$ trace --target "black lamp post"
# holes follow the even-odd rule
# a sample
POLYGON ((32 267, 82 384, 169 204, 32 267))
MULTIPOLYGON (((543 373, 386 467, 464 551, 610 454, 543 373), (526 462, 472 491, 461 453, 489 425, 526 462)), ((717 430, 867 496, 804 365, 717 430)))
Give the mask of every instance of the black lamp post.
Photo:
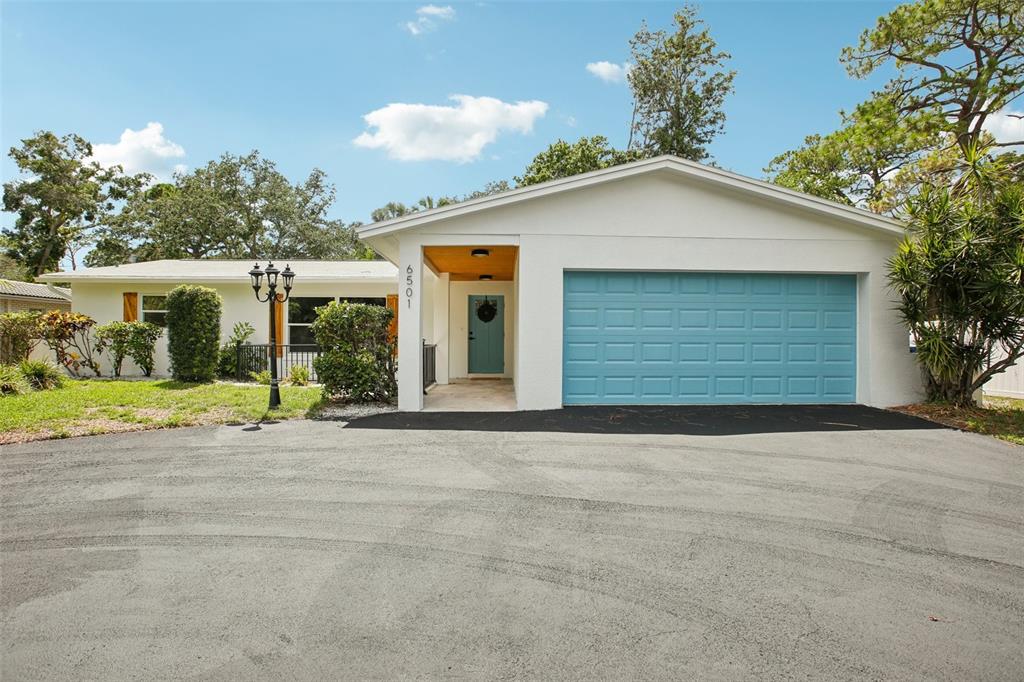
POLYGON ((270 345, 269 356, 271 379, 269 409, 277 409, 281 403, 277 369, 276 306, 277 301, 284 302, 288 300, 295 274, 288 265, 283 272, 277 269, 272 262, 268 262, 266 269, 262 270, 257 262, 249 273, 251 283, 258 301, 270 303, 270 345), (267 278, 267 293, 265 297, 261 296, 261 280, 265 274, 267 278), (283 279, 284 295, 277 294, 278 275, 283 279))

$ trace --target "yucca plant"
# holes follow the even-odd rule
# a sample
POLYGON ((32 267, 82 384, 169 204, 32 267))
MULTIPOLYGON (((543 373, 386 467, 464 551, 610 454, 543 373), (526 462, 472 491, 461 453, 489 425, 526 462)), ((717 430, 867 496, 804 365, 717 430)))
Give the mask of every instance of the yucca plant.
POLYGON ((0 396, 17 395, 27 393, 31 391, 31 387, 22 375, 17 366, 2 364, 0 367, 0 396))
POLYGON ((45 390, 62 386, 65 378, 61 369, 52 363, 44 360, 24 360, 19 365, 19 370, 24 379, 36 390, 45 390))
POLYGON ((1012 182, 999 182, 999 177, 980 155, 968 159, 968 170, 958 182, 947 187, 925 187, 907 206, 909 234, 889 262, 889 284, 900 297, 899 310, 917 344, 917 357, 926 374, 928 399, 963 406, 973 405, 973 394, 994 375, 1003 371, 1024 355, 1024 187, 1012 182))

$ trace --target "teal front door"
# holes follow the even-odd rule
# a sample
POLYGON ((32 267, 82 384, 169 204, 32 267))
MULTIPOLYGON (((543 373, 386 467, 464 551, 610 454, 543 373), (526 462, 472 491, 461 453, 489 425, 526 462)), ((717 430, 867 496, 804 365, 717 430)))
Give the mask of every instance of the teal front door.
POLYGON ((469 295, 468 371, 472 374, 500 374, 504 372, 504 297, 500 295, 469 295))

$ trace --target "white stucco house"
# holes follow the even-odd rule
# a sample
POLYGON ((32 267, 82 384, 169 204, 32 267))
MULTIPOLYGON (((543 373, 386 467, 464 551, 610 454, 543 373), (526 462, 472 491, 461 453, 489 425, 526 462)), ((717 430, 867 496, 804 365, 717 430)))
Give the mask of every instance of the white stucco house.
MULTIPOLYGON (((886 262, 905 233, 902 224, 878 215, 674 157, 660 157, 523 188, 360 227, 359 236, 388 260, 371 262, 289 262, 298 275, 280 337, 290 344, 313 342, 308 331, 314 308, 338 297, 385 304, 397 310, 399 409, 409 411, 425 409, 546 409, 591 404, 859 403, 881 407, 914 402, 922 397, 921 376, 886 284, 886 262), (424 376, 436 375, 435 389, 424 392, 424 376)), ((178 283, 199 283, 216 288, 224 298, 223 339, 237 321, 251 321, 258 331, 253 343, 268 343, 267 306, 256 302, 247 277, 249 261, 159 261, 46 275, 42 280, 71 282, 74 308, 102 323, 119 318, 162 322, 162 297, 178 283)), ((164 340, 158 348, 157 374, 168 373, 164 340)))
MULTIPOLYGON (((198 284, 216 289, 223 298, 221 341, 227 340, 237 322, 250 322, 256 330, 250 342, 267 344, 270 336, 268 304, 257 302, 247 272, 254 266, 252 261, 224 260, 161 260, 48 274, 38 278, 44 281, 70 282, 72 294, 72 310, 89 315, 100 324, 118 320, 142 320, 164 325, 164 296, 179 284, 198 284)), ((314 344, 308 328, 315 316, 314 309, 335 299, 396 306, 397 268, 385 261, 287 261, 297 274, 289 302, 278 307, 278 342, 290 345, 314 344)), ((165 335, 157 342, 155 375, 164 376, 170 374, 165 335)), ((137 374, 139 370, 126 359, 123 374, 137 374)), ((101 370, 109 373, 108 359, 101 355, 101 370)))
MULTIPOLYGON (((514 409, 537 410, 577 404, 780 403, 861 403, 878 407, 909 403, 922 398, 921 378, 886 284, 886 261, 905 232, 901 224, 881 216, 677 158, 659 157, 438 208, 359 228, 359 236, 398 267, 398 373, 400 410, 430 409, 432 397, 422 391, 423 343, 436 344, 436 376, 441 385, 463 378, 504 378, 514 409)), ((488 397, 478 384, 459 383, 483 409, 488 397)))

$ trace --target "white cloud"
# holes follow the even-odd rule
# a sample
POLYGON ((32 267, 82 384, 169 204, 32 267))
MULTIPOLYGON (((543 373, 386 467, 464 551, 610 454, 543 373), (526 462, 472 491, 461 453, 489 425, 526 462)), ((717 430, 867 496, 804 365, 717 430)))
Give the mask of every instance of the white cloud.
POLYGON ((439 22, 453 21, 457 11, 450 5, 444 6, 429 4, 419 7, 416 11, 417 18, 412 21, 406 22, 405 27, 414 37, 437 29, 439 22))
POLYGON ((1005 109, 992 115, 987 118, 983 127, 995 137, 997 142, 1005 143, 1024 140, 1024 112, 1005 109))
POLYGON ((163 125, 158 122, 149 122, 142 130, 125 129, 117 143, 112 144, 104 143, 94 144, 92 160, 105 167, 121 165, 126 173, 133 174, 141 172, 147 172, 162 180, 168 180, 172 173, 183 171, 188 167, 177 161, 185 157, 186 153, 182 146, 167 139, 164 135, 163 125))
POLYGON ((610 83, 621 83, 625 80, 632 65, 628 63, 617 64, 606 61, 599 61, 586 64, 586 68, 588 72, 605 82, 610 83))
POLYGON ((374 149, 383 148, 391 158, 404 161, 439 160, 467 162, 477 159, 485 146, 494 142, 499 134, 506 131, 524 134, 532 132, 534 122, 546 114, 549 104, 536 100, 507 103, 495 98, 454 95, 449 98, 457 104, 452 106, 394 103, 370 112, 363 117, 368 127, 376 129, 372 132, 364 132, 352 141, 357 146, 374 149))

